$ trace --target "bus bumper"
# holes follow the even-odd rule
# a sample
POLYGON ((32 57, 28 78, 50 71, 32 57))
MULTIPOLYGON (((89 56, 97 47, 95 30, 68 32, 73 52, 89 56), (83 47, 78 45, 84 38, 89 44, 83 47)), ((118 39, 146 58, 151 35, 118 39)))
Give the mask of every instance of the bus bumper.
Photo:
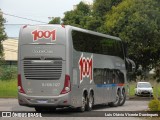
POLYGON ((71 106, 70 95, 70 93, 65 94, 57 96, 29 96, 25 94, 19 93, 18 94, 18 99, 19 105, 23 106, 34 107, 38 106, 53 107, 66 107, 71 106))

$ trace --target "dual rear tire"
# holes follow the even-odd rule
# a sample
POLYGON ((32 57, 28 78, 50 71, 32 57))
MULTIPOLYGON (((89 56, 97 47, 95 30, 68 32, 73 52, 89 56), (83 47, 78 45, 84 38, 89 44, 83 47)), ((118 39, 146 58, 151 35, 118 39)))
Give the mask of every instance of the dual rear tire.
POLYGON ((94 103, 94 98, 93 93, 89 93, 91 94, 87 97, 87 95, 83 94, 82 99, 81 103, 82 101, 81 105, 82 103, 82 106, 78 108, 78 111, 82 112, 87 111, 91 111, 94 103))
POLYGON ((87 111, 91 111, 93 106, 94 100, 93 94, 91 93, 88 98, 86 108, 87 111))
POLYGON ((117 93, 116 97, 116 101, 114 102, 109 103, 109 106, 114 107, 121 106, 125 103, 126 99, 126 95, 124 90, 123 89, 121 94, 120 90, 118 90, 117 93))
POLYGON ((121 106, 125 103, 126 99, 126 95, 124 90, 122 90, 122 93, 120 99, 119 106, 121 106))

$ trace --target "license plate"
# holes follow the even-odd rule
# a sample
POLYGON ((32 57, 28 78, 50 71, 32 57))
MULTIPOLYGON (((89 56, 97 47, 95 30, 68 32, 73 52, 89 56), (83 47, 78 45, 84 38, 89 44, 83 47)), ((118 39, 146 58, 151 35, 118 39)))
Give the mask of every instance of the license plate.
POLYGON ((46 100, 39 100, 36 102, 41 103, 43 104, 49 102, 46 100))
POLYGON ((144 91, 144 93, 148 93, 148 91, 144 91))

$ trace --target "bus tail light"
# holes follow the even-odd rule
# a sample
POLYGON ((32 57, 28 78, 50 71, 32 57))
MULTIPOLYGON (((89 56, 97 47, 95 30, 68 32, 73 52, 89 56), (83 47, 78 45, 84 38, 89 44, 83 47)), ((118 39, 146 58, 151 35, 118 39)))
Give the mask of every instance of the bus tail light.
POLYGON ((71 89, 70 76, 69 75, 65 75, 65 80, 63 90, 62 89, 61 94, 65 94, 71 91, 71 89))
POLYGON ((21 76, 22 75, 18 74, 18 90, 20 93, 24 93, 25 95, 25 92, 22 86, 22 83, 21 76))

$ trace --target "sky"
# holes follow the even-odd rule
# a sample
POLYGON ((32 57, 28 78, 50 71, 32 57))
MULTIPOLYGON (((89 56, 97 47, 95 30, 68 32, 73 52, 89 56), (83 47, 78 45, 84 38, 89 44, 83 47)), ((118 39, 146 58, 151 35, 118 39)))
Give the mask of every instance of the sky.
MULTIPOLYGON (((5 26, 5 30, 9 38, 10 37, 18 37, 19 31, 20 26, 23 26, 20 24, 44 24, 49 22, 50 21, 49 17, 59 17, 63 18, 64 16, 64 12, 68 11, 73 10, 73 5, 79 4, 78 3, 82 0, 0 0, 0 8, 4 14, 3 15, 3 16, 6 20, 5 26), (8 14, 17 16, 21 17, 35 20, 44 22, 45 23, 36 22, 22 19, 11 16, 5 15, 5 13, 8 14)), ((90 2, 94 1, 92 0, 86 0, 84 1, 90 2)))

